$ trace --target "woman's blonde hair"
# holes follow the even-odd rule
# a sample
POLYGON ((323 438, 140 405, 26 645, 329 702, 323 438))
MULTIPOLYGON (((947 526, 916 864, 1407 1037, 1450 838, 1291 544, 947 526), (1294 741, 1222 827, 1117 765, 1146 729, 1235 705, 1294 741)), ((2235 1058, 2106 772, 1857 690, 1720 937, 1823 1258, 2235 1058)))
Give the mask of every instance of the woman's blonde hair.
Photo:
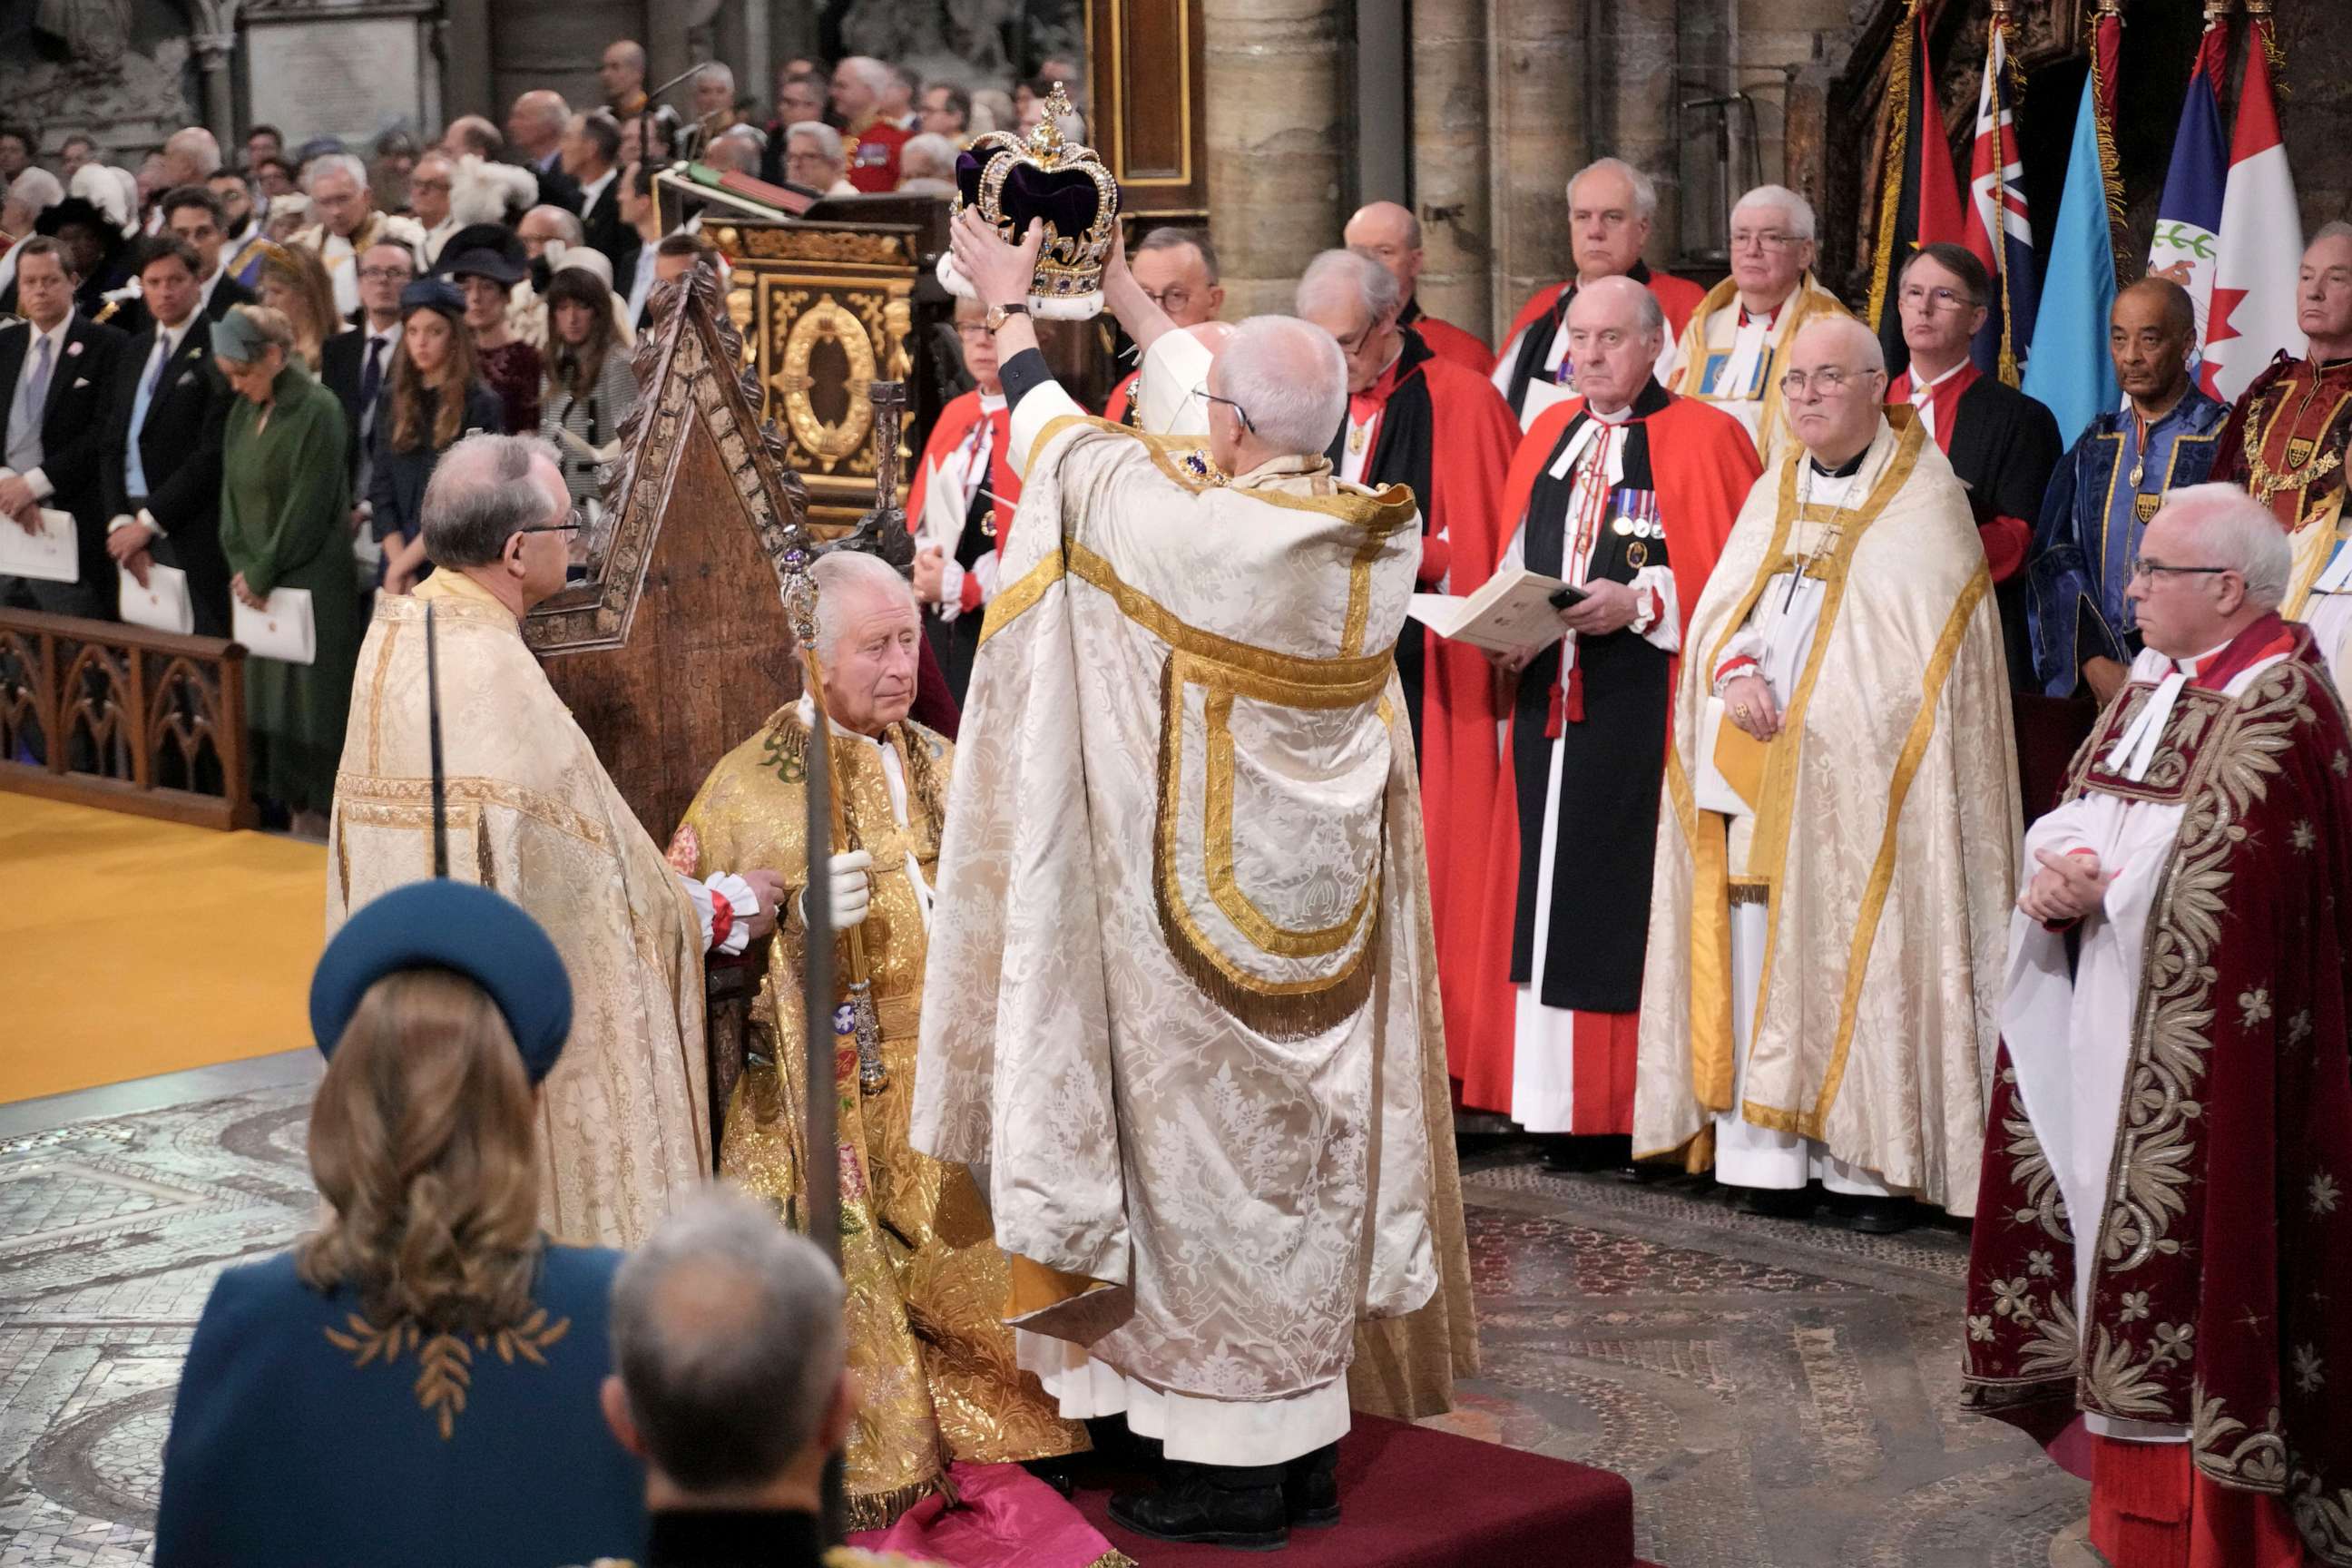
POLYGON ((284 314, 292 329, 291 346, 314 374, 320 367, 322 342, 341 329, 331 281, 318 254, 305 246, 271 246, 264 250, 259 276, 264 279, 275 279, 292 292, 295 308, 284 314))
POLYGON ((415 970, 389 975, 372 985, 340 1038, 313 1105, 309 1138, 310 1166, 331 1215, 297 1247, 298 1274, 322 1291, 347 1285, 359 1296, 368 1320, 381 1328, 407 1320, 428 1331, 488 1333, 525 1318, 540 1252, 534 1098, 511 1034, 488 994, 468 980, 440 970, 415 970))
MULTIPOLYGON (((391 417, 389 436, 392 449, 406 453, 426 444, 436 451, 445 450, 463 433, 467 395, 479 376, 479 360, 471 330, 462 321, 441 315, 451 330, 451 344, 439 372, 428 380, 411 360, 407 331, 394 353, 387 390, 391 417), (430 387, 437 396, 430 431, 424 427, 424 392, 430 387)), ((404 313, 406 320, 429 307, 404 313)))

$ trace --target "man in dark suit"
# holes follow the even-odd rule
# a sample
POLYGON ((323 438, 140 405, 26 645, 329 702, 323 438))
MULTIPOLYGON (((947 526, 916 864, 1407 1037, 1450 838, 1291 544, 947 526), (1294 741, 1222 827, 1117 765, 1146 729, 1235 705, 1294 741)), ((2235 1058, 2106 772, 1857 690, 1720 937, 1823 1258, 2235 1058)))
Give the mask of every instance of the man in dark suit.
POLYGON ((0 446, 0 510, 1 525, 37 530, 39 510, 64 510, 74 517, 79 540, 79 581, 70 584, 23 579, 0 579, 0 603, 110 620, 116 615, 115 577, 104 546, 103 497, 99 479, 115 369, 123 341, 119 331, 84 320, 73 309, 78 278, 65 247, 52 237, 37 237, 19 247, 16 279, 23 321, 0 331, 0 396, 6 404, 4 446, 0 446))
POLYGON ((231 576, 218 542, 223 439, 232 393, 214 364, 209 336, 210 318, 199 308, 201 263, 195 247, 171 234, 146 242, 139 273, 149 323, 120 354, 100 479, 107 518, 106 550, 110 559, 144 585, 151 566, 159 563, 185 572, 196 634, 229 636, 231 576))
POLYGON ((510 108, 506 123, 508 144, 519 162, 534 174, 538 181, 538 204, 560 205, 577 214, 581 209, 582 196, 579 182, 563 166, 562 143, 572 116, 562 96, 551 90, 537 89, 520 94, 510 108))
POLYGON ((613 266, 615 289, 625 295, 630 286, 630 265, 635 256, 640 239, 622 216, 619 172, 616 162, 622 145, 619 126, 608 116, 601 113, 572 115, 562 142, 563 170, 578 184, 579 201, 573 209, 580 214, 588 245, 604 254, 613 266))
POLYGON ((404 246, 385 241, 370 247, 362 257, 358 277, 362 302, 357 327, 328 340, 321 349, 320 379, 342 402, 347 426, 347 466, 352 479, 354 552, 372 568, 381 548, 366 525, 372 514, 367 494, 373 420, 390 380, 394 355, 403 333, 400 294, 415 277, 414 258, 404 246))
MULTIPOLYGON (((236 304, 255 302, 254 291, 227 272, 224 265, 227 224, 222 199, 205 184, 176 186, 163 196, 159 210, 164 230, 193 246, 197 257, 198 314, 206 321, 221 320, 236 304)), ((128 339, 143 335, 154 323, 142 299, 128 301, 109 323, 119 328, 128 339)))

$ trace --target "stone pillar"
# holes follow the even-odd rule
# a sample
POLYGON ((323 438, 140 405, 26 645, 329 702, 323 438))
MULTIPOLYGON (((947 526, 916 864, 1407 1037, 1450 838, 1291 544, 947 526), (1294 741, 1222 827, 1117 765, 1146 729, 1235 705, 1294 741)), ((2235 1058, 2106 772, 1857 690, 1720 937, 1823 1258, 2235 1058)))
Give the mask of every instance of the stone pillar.
POLYGON ((1424 265, 1417 292, 1424 310, 1490 339, 1499 329, 1488 266, 1494 248, 1486 165, 1488 152, 1488 56, 1486 0, 1415 0, 1412 14, 1412 170, 1415 205, 1423 225, 1424 265))
MULTIPOLYGON (((1489 120, 1488 153, 1495 250, 1490 265, 1496 320, 1503 324, 1537 289, 1562 279, 1572 266, 1567 226, 1566 180, 1590 155, 1586 127, 1585 67, 1589 0, 1487 0, 1489 120)), ((1599 0, 1603 9, 1617 0, 1599 0)))
POLYGON ((236 146, 231 62, 236 42, 234 32, 207 32, 192 35, 191 43, 199 63, 203 122, 221 145, 225 161, 235 163, 228 150, 236 146))
POLYGON ((1209 207, 1226 293, 1225 319, 1290 310, 1295 281, 1314 253, 1337 245, 1346 215, 1341 209, 1348 144, 1345 36, 1350 9, 1339 0, 1204 0, 1205 63, 1201 100, 1206 117, 1209 207))
POLYGON ((1592 46, 1587 54, 1587 86, 1593 103, 1594 155, 1610 154, 1630 163, 1650 176, 1658 189, 1659 205, 1645 260, 1654 268, 1666 268, 1679 246, 1680 170, 1675 126, 1679 9, 1676 0, 1607 0, 1592 8, 1592 46))

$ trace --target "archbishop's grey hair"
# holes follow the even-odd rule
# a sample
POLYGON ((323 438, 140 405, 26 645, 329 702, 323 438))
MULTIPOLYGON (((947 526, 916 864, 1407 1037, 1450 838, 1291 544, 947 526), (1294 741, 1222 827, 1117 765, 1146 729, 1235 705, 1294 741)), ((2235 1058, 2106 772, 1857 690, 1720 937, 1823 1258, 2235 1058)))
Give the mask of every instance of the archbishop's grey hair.
POLYGON ((1565 192, 1572 208, 1576 185, 1589 175, 1602 173, 1613 173, 1625 180, 1631 188, 1637 216, 1644 221, 1654 220, 1658 205, 1658 197, 1654 183, 1640 169, 1623 160, 1612 156, 1604 156, 1584 166, 1570 177, 1565 192))
POLYGON ((1784 186, 1766 184, 1744 194, 1733 206, 1733 213, 1750 207, 1769 207, 1780 209, 1785 214, 1791 235, 1798 240, 1811 242, 1816 237, 1817 223, 1813 207, 1804 197, 1784 186))
POLYGON ((815 1245, 790 1231, 769 1208, 737 1192, 714 1186, 686 1199, 621 1266, 614 1283, 610 1322, 614 1360, 651 1466, 691 1494, 745 1489, 773 1480, 817 1437, 823 1418, 845 1371, 845 1290, 840 1277, 815 1245))
POLYGON ((2294 553, 2286 533, 2270 510, 2234 484, 2216 482, 2176 489, 2168 493, 2158 518, 2168 518, 2192 531, 2206 558, 2199 563, 2237 570, 2244 579, 2247 600, 2261 609, 2275 610, 2288 594, 2294 553))
POLYGON ((818 557, 811 570, 817 589, 816 648, 829 669, 841 637, 847 632, 850 605, 863 595, 896 595, 910 605, 914 602, 910 584, 897 570, 877 556, 860 550, 835 550, 818 557))
POLYGON ((1213 363, 1222 395, 1245 409, 1256 438, 1285 455, 1321 455, 1341 426, 1347 409, 1348 380, 1345 361, 1336 341, 1325 331, 1290 316, 1265 315, 1246 319, 1234 331, 1213 363))
POLYGON ((552 445, 536 437, 478 433, 462 437, 443 454, 427 486, 422 506, 421 530, 428 558, 438 567, 459 568, 488 564, 502 556, 508 539, 519 529, 544 523, 550 519, 550 491, 532 477, 532 458, 542 457, 560 472, 560 460, 552 445))
POLYGON ((1308 263, 1295 290, 1294 307, 1301 316, 1312 316, 1336 298, 1366 310, 1369 321, 1377 321, 1390 315, 1402 302, 1402 288, 1394 276, 1376 260, 1350 249, 1328 249, 1318 254, 1308 263))

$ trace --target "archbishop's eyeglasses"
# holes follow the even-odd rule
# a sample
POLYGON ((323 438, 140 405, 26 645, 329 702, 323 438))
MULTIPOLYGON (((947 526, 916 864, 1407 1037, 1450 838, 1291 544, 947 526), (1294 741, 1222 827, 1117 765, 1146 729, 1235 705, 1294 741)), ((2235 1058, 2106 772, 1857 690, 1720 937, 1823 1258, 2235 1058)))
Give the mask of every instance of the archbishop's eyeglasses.
POLYGON ((2130 574, 2132 578, 2147 578, 2151 580, 2161 574, 2184 575, 2221 574, 2240 570, 2233 567, 2204 565, 2173 565, 2140 557, 2130 562, 2130 574))
POLYGON ((1204 386, 1195 389, 1194 395, 1211 403, 1222 403, 1231 407, 1244 429, 1252 435, 1255 434, 1255 426, 1244 406, 1234 400, 1209 393, 1204 386))

